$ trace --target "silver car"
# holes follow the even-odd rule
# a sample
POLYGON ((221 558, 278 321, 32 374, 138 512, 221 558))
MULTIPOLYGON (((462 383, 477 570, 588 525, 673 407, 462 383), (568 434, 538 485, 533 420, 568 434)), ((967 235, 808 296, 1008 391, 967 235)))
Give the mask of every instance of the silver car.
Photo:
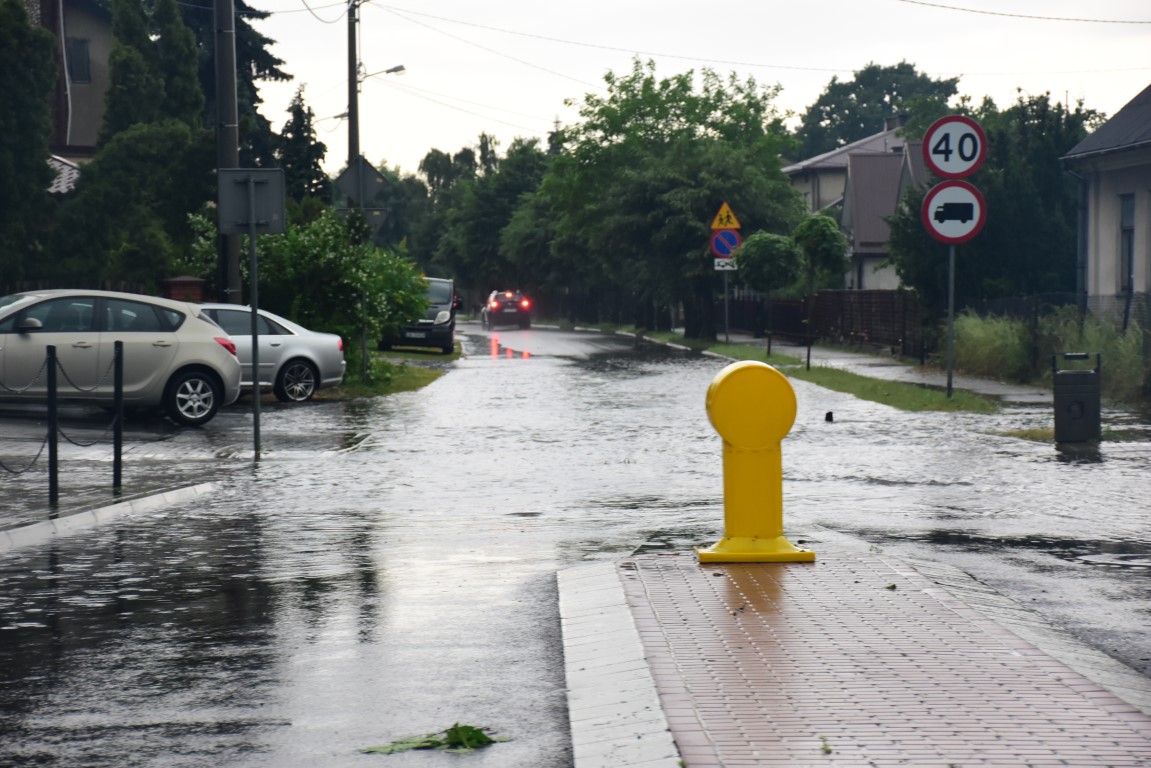
MULTIPOLYGON (((344 345, 340 335, 310 330, 271 312, 260 309, 258 315, 260 385, 262 391, 270 388, 279 401, 302 402, 310 399, 318 389, 339 386, 345 373, 344 345)), ((234 304, 206 303, 200 305, 206 314, 219 324, 235 341, 239 360, 242 366, 242 388, 247 391, 252 390, 252 309, 234 304)))
POLYGON ((179 424, 198 426, 209 422, 221 407, 236 401, 240 392, 240 366, 232 339, 194 304, 145 295, 95 290, 55 289, 19 293, 0 297, 0 398, 8 400, 47 400, 46 350, 49 345, 56 346, 58 396, 63 399, 111 404, 114 394, 113 362, 115 341, 123 342, 123 399, 127 408, 160 407, 179 424))

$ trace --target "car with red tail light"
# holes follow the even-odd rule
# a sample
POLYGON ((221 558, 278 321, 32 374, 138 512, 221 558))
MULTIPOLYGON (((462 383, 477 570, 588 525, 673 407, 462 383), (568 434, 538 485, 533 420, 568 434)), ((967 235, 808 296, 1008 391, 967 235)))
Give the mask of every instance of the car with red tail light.
POLYGON ((532 301, 518 290, 498 290, 492 292, 481 309, 481 323, 484 328, 493 329, 499 325, 516 325, 524 329, 530 328, 533 306, 532 301))

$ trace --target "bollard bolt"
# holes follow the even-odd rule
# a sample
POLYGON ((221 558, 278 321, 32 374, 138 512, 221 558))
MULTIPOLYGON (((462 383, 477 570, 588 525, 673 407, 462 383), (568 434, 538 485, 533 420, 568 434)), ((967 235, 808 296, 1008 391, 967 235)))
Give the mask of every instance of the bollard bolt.
POLYGON ((713 546, 697 550, 699 562, 810 562, 816 560, 814 551, 795 547, 783 534, 781 442, 793 426, 797 408, 794 390, 785 376, 774 368, 758 361, 743 361, 729 365, 714 378, 707 392, 706 406, 710 421, 723 440, 724 484, 724 537, 713 546))

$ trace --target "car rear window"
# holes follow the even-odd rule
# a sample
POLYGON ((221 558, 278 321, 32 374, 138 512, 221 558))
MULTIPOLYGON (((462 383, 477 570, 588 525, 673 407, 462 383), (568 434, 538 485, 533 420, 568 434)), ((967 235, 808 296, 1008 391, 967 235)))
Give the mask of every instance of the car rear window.
MULTIPOLYGON (((228 310, 224 309, 213 309, 209 311, 220 326, 231 335, 251 335, 251 309, 228 310)), ((277 324, 273 324, 264 316, 258 315, 258 335, 285 335, 287 331, 277 324)))
POLYGON ((141 302, 117 299, 107 299, 105 303, 106 330, 116 333, 126 332, 131 333, 145 332, 150 333, 171 332, 182 324, 185 315, 175 310, 141 302))

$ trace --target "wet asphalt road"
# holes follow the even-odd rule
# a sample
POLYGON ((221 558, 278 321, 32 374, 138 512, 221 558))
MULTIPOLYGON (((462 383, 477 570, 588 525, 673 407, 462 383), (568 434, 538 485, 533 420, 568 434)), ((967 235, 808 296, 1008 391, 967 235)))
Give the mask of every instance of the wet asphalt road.
MULTIPOLYGON (((513 740, 465 758, 473 765, 560 767, 571 763, 553 572, 586 559, 613 559, 637 549, 712 543, 722 529, 720 445, 702 409, 707 384, 727 362, 604 337, 535 330, 472 334, 452 372, 424 390, 381 399, 266 409, 261 416, 266 459, 252 466, 245 409, 232 408, 203 430, 139 430, 126 467, 130 482, 214 479, 222 488, 209 496, 37 547, 22 548, 0 558, 0 766, 440 766, 461 759, 449 754, 360 755, 356 749, 462 722, 490 726, 513 740)), ((1147 443, 1106 444, 1098 457, 1070 458, 1051 447, 994 435, 1004 428, 1049 425, 1049 412, 1016 407, 999 416, 905 414, 796 381, 800 415, 784 445, 785 519, 793 527, 846 530, 897 554, 954 564, 1147 673, 1151 544, 1143 501, 1149 489, 1147 443)))

